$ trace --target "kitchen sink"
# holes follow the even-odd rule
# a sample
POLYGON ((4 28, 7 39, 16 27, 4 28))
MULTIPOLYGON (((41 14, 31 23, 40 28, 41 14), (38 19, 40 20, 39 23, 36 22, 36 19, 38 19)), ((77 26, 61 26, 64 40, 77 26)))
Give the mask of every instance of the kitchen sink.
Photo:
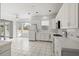
POLYGON ((62 37, 62 35, 60 34, 53 34, 53 36, 62 37))

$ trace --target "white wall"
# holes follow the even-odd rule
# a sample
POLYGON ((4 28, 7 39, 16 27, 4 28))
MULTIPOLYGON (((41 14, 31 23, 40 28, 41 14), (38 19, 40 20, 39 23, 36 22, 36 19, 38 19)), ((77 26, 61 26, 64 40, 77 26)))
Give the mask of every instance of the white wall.
POLYGON ((76 3, 67 3, 63 4, 56 17, 56 21, 59 20, 61 21, 61 28, 78 28, 78 4, 76 3))
POLYGON ((53 29, 56 29, 56 21, 55 20, 57 19, 54 18, 50 21, 51 23, 50 27, 53 29))

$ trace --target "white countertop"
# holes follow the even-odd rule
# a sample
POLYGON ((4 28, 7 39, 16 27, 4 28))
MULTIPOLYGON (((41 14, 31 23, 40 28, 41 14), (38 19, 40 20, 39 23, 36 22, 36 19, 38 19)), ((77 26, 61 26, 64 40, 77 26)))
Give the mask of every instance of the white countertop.
MULTIPOLYGON (((62 48, 70 48, 75 49, 79 49, 79 38, 68 38, 60 37, 56 37, 55 36, 56 40, 60 41, 58 43, 60 44, 62 48)), ((56 42, 56 44, 57 44, 57 43, 56 42)))

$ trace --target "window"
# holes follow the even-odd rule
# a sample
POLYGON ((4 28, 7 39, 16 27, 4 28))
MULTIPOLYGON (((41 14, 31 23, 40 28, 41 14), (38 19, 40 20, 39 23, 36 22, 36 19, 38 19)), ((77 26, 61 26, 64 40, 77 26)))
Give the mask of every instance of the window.
POLYGON ((4 40, 8 38, 12 38, 13 36, 13 24, 12 23, 14 22, 2 19, 0 19, 0 40, 4 40))

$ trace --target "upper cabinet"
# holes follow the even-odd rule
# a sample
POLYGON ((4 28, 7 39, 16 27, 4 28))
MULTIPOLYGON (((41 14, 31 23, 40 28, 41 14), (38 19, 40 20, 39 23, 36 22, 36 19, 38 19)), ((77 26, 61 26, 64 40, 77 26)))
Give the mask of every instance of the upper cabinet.
POLYGON ((61 25, 62 30, 64 28, 78 28, 78 4, 76 3, 67 3, 63 4, 56 17, 56 21, 60 20, 61 24, 60 22, 61 25))

